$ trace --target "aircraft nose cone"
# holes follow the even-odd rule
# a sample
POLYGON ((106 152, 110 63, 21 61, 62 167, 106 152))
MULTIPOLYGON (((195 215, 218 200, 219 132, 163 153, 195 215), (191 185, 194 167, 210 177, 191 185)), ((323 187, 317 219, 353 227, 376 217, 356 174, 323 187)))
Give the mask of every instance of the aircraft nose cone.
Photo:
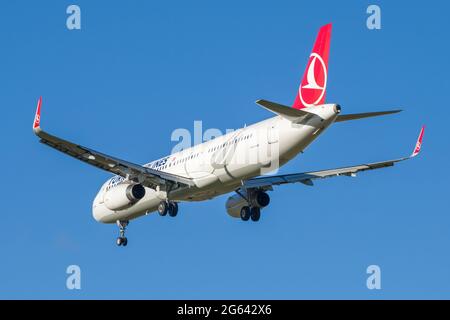
POLYGON ((96 206, 94 205, 92 209, 92 215, 94 219, 98 222, 101 222, 102 215, 100 214, 99 210, 96 210, 96 206))
POLYGON ((94 219, 98 222, 103 222, 107 213, 105 210, 104 206, 101 204, 94 202, 92 208, 92 215, 94 219))

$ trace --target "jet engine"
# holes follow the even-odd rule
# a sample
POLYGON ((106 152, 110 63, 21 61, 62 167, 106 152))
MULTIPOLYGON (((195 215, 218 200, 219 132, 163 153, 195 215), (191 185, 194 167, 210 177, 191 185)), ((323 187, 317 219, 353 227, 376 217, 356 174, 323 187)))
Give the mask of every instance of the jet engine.
POLYGON ((232 217, 237 218, 239 218, 242 207, 247 206, 249 205, 247 201, 237 194, 235 194, 227 199, 225 206, 228 214, 232 217))
POLYGON ((248 191, 240 190, 241 195, 236 194, 228 198, 225 205, 228 214, 232 217, 239 218, 241 210, 244 206, 250 206, 262 208, 267 206, 270 202, 270 197, 266 192, 259 190, 250 190, 248 191), (250 203, 246 200, 247 198, 250 202, 250 203))
POLYGON ((104 202, 106 207, 111 210, 119 210, 124 209, 128 207, 137 202, 145 196, 145 188, 140 184, 120 184, 116 186, 105 192, 104 197, 104 202))

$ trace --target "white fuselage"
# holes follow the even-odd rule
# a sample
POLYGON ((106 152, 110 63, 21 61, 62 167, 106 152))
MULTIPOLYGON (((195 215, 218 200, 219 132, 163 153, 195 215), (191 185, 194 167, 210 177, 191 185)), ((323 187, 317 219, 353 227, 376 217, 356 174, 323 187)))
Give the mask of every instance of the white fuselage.
POLYGON ((200 201, 213 198, 237 189, 241 186, 243 180, 274 171, 286 163, 300 153, 328 127, 335 121, 337 113, 334 103, 311 107, 306 110, 319 116, 299 121, 291 121, 280 116, 276 116, 184 150, 144 165, 150 168, 193 179, 195 186, 179 188, 168 192, 160 188, 154 189, 145 187, 145 196, 140 200, 129 207, 119 210, 108 209, 104 202, 105 194, 112 189, 129 182, 122 177, 116 176, 104 183, 93 202, 93 216, 98 221, 106 223, 113 223, 119 220, 130 220, 155 211, 159 203, 164 200, 179 201, 200 201))

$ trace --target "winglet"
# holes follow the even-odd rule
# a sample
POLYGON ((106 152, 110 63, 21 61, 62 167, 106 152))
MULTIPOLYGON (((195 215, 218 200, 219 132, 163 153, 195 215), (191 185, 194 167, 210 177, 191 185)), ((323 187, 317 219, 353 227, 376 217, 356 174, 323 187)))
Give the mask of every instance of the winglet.
POLYGON ((420 154, 422 143, 425 127, 426 126, 422 126, 421 130, 419 135, 414 149, 411 155, 411 157, 415 157, 420 154))
POLYGON ((35 132, 39 130, 40 130, 40 125, 41 111, 42 97, 40 97, 38 101, 36 111, 34 120, 33 125, 33 129, 35 132))

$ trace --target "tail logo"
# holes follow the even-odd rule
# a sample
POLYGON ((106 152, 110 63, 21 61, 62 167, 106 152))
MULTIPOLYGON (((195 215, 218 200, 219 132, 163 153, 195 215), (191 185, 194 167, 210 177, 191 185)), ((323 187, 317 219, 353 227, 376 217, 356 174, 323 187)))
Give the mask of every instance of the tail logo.
POLYGON ((327 78, 327 72, 326 65, 321 56, 314 52, 310 56, 310 60, 306 76, 301 84, 299 88, 299 96, 304 106, 310 107, 316 105, 322 99, 324 95, 326 90, 327 78), (321 62, 318 65, 317 61, 321 62))

